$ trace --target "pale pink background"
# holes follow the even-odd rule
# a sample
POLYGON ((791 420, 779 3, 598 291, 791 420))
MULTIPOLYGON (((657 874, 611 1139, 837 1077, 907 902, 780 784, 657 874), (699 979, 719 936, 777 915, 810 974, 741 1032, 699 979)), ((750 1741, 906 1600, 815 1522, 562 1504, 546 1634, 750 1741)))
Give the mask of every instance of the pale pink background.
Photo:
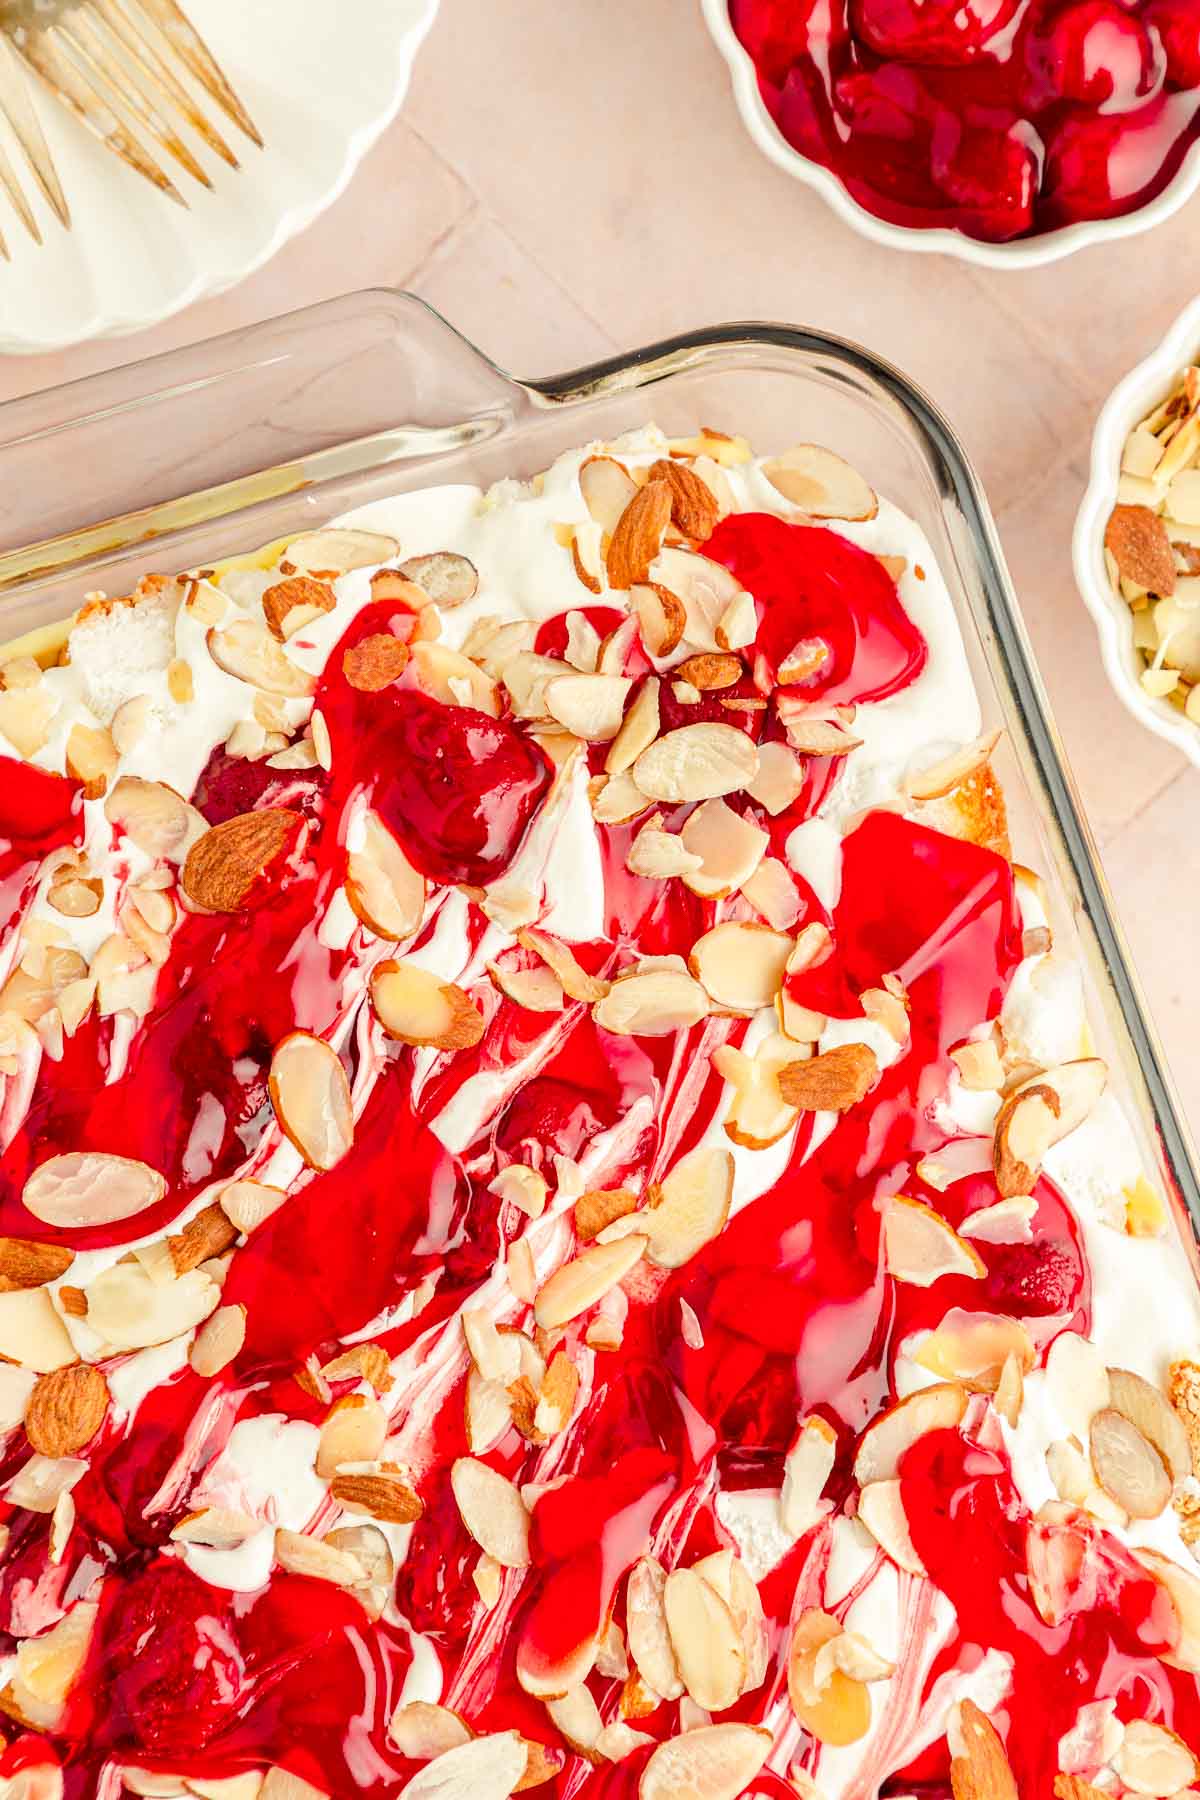
POLYGON ((1131 719, 1107 688, 1090 621, 1073 587, 1068 548, 1096 411, 1116 380, 1148 351, 1200 284, 1200 235, 1196 205, 1150 235, 1029 274, 995 273, 874 248, 835 219, 815 196, 767 163, 743 134, 722 64, 693 5, 679 0, 447 0, 417 66, 408 104, 335 208, 246 285, 141 335, 49 357, 0 361, 0 398, 79 376, 361 286, 392 284, 415 288, 501 364, 520 374, 547 373, 684 328, 735 318, 771 318, 831 328, 893 359, 936 397, 960 432, 984 479, 1080 787, 1173 1070, 1196 1128, 1200 1129, 1200 1042, 1191 988, 1200 869, 1200 774, 1131 719))

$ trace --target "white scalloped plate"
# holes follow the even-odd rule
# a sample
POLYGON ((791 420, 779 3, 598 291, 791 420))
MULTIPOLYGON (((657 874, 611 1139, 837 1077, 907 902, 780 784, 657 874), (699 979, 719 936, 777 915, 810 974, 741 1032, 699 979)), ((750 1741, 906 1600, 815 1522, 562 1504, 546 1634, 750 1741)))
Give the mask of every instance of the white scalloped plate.
POLYGON ((1136 235, 1161 223, 1178 211, 1200 188, 1200 142, 1192 146, 1172 181, 1157 196, 1135 211, 1110 219, 1091 220, 1003 244, 976 240, 954 229, 905 227, 877 217, 852 198, 836 174, 794 148, 778 129, 761 95, 754 64, 733 30, 728 0, 700 0, 708 29, 728 66, 736 104, 750 137, 773 163, 817 192, 841 219, 865 237, 888 247, 922 253, 948 254, 977 265, 995 268, 1030 268, 1052 263, 1082 249, 1136 235))
POLYGON ((1185 309, 1155 351, 1129 373, 1112 394, 1100 414, 1093 437, 1089 484, 1077 517, 1073 542, 1073 559, 1077 585, 1097 628, 1105 669, 1120 700, 1146 726, 1200 766, 1200 728, 1165 700, 1148 695, 1138 680, 1143 665, 1134 644, 1132 614, 1123 599, 1112 588, 1105 565, 1103 541, 1108 519, 1116 500, 1122 455, 1129 432, 1165 397, 1184 367, 1200 358, 1200 301, 1198 297, 1185 309))
MULTIPOLYGON (((44 89, 34 96, 73 214, 73 229, 64 232, 38 193, 33 201, 45 242, 35 245, 0 192, 0 225, 13 261, 0 264, 0 352, 47 351, 144 328, 242 280, 315 219, 343 191, 362 156, 396 115, 405 95, 416 53, 437 12, 438 0, 187 0, 187 9, 256 121, 266 147, 260 151, 215 114, 243 166, 233 172, 194 137, 188 138, 215 185, 209 193, 172 163, 170 173, 189 200, 187 211, 164 197, 94 140, 44 89)), ((3 127, 0 132, 32 198, 35 186, 3 127)))

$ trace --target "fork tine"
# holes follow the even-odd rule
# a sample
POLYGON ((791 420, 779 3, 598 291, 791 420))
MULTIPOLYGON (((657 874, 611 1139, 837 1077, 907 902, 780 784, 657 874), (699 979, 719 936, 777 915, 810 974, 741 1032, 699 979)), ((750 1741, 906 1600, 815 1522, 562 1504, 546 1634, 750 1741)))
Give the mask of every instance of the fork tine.
POLYGON ((102 16, 109 31, 119 40, 150 82, 165 92, 197 132, 230 167, 237 169, 240 165, 232 149, 188 91, 177 78, 168 62, 120 0, 92 0, 92 10, 102 16))
MULTIPOLYGON (((188 20, 175 0, 138 0, 141 10, 152 19, 196 79, 251 141, 261 148, 264 140, 200 35, 188 20)), ((116 4, 128 6, 127 0, 115 0, 116 4)))
POLYGON ((77 55, 86 57, 94 73, 102 78, 146 132, 204 186, 211 187, 211 180, 160 108, 152 74, 139 59, 128 54, 127 47, 110 32, 101 17, 86 1, 70 15, 70 24, 62 26, 77 55))
POLYGON ((6 37, 0 37, 0 110, 7 116, 10 126, 47 201, 62 224, 70 229, 71 215, 38 115, 30 94, 26 71, 17 53, 6 37))
POLYGON ((6 190, 13 205, 30 234, 38 244, 42 243, 42 234, 22 188, 4 148, 0 145, 0 185, 6 190))
POLYGON ((29 32, 21 51, 86 127, 117 155, 161 191, 186 207, 186 202, 164 171, 128 130, 105 91, 80 68, 64 44, 62 28, 56 25, 44 31, 29 32))

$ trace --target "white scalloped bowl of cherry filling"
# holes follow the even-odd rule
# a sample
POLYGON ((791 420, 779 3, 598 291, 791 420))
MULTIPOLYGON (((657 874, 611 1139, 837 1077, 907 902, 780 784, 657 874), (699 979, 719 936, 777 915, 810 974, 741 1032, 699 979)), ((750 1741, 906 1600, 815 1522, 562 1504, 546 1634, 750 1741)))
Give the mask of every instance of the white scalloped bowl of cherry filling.
POLYGON ((729 64, 737 103, 751 136, 774 162, 816 189, 856 230, 893 247, 939 251, 995 266, 1029 266, 1150 227, 1179 209, 1200 186, 1200 8, 1194 0, 703 0, 707 23, 729 64))

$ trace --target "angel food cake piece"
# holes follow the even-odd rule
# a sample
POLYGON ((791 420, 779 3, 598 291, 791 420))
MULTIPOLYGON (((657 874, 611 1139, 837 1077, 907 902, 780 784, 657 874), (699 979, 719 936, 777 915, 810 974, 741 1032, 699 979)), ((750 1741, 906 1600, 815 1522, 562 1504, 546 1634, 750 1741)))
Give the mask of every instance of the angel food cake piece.
POLYGON ((566 455, 533 484, 440 488, 382 503, 246 561, 89 603, 53 667, 15 653, 3 664, 0 1371, 3 1426, 0 1687, 5 1795, 500 1799, 523 1790, 606 1800, 915 1794, 997 1800, 1190 1792, 1200 1748, 1200 1483, 1200 1322, 1187 1258, 1090 1047, 1077 965, 1053 937, 1040 882, 1010 861, 1003 800, 947 593, 918 529, 834 455, 807 445, 768 461, 717 432, 673 442, 654 430, 566 455))

